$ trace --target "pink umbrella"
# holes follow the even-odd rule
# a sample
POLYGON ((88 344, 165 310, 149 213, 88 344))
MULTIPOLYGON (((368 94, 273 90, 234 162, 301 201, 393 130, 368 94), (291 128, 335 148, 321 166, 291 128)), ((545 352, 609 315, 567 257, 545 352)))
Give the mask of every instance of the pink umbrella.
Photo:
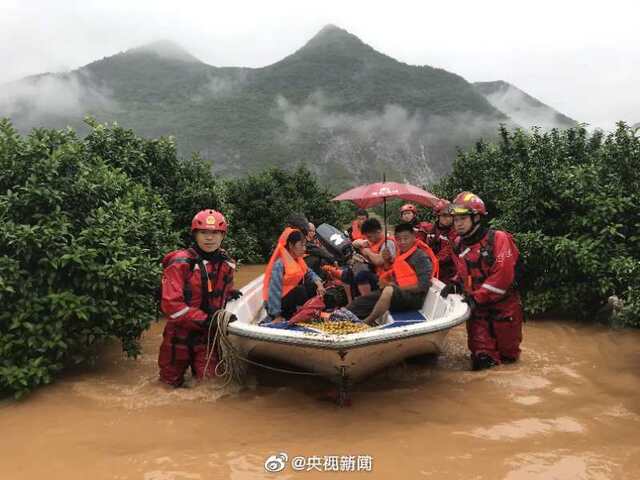
POLYGON ((369 208, 384 203, 384 216, 385 238, 387 227, 386 198, 399 198, 425 206, 432 208, 439 199, 434 195, 418 187, 408 184, 403 184, 395 182, 389 182, 383 181, 357 187, 349 190, 333 198, 332 201, 351 201, 356 204, 359 208, 369 208))
POLYGON ((398 198, 417 203, 424 206, 433 207, 438 200, 438 197, 418 187, 408 184, 403 184, 395 182, 378 182, 353 188, 339 195, 332 199, 334 201, 351 201, 361 208, 369 208, 381 204, 388 198, 398 198))

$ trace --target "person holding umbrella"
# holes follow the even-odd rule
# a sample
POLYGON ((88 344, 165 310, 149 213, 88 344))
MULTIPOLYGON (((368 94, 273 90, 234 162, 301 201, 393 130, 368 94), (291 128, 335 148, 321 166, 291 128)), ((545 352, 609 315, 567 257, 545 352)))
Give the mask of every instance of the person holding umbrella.
POLYGON ((387 311, 398 312, 403 311, 418 310, 422 307, 431 283, 431 279, 437 272, 437 260, 433 253, 427 245, 417 240, 416 233, 411 224, 407 223, 401 223, 395 227, 395 234, 398 247, 398 253, 392 263, 388 250, 383 250, 382 255, 385 261, 392 264, 389 270, 381 275, 381 290, 354 299, 346 308, 370 325, 374 325, 377 320, 387 311))
POLYGON ((379 289, 379 275, 389 268, 396 254, 396 246, 394 240, 388 237, 385 243, 381 224, 377 218, 371 218, 362 223, 362 238, 351 242, 357 252, 347 266, 343 268, 331 265, 326 265, 321 268, 335 279, 348 284, 353 297, 365 295, 379 289), (385 260, 383 252, 387 255, 385 260))
MULTIPOLYGON (((438 200, 438 197, 418 187, 408 184, 403 184, 395 182, 388 182, 383 177, 383 181, 365 185, 353 188, 333 198, 332 201, 351 201, 357 206, 362 209, 370 208, 378 205, 383 204, 384 232, 381 228, 381 235, 382 239, 388 238, 387 231, 387 219, 386 202, 387 198, 394 198, 401 199, 428 207, 433 207, 438 200)), ((389 264, 394 260, 390 255, 388 260, 389 264)))
POLYGON ((363 269, 356 271, 354 280, 357 286, 360 295, 366 295, 379 288, 378 281, 381 274, 390 267, 393 260, 396 254, 396 246, 394 241, 389 238, 385 239, 380 222, 375 218, 370 218, 363 223, 361 228, 365 239, 355 240, 352 244, 367 261, 369 268, 363 269), (382 256, 385 251, 387 256, 382 256))
POLYGON ((360 208, 356 212, 356 218, 352 221, 350 226, 347 230, 347 233, 350 239, 353 241, 366 238, 361 231, 361 227, 364 222, 369 218, 369 213, 365 210, 360 208))

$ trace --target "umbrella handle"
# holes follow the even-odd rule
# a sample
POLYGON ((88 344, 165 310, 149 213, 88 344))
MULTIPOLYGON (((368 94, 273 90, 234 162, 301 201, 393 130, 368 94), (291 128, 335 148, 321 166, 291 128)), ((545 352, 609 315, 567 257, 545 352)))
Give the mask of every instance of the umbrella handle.
POLYGON ((386 197, 384 197, 383 202, 383 207, 384 227, 384 239, 382 248, 386 248, 387 244, 386 245, 387 239, 387 216, 386 201, 386 197))
MULTIPOLYGON (((387 216, 386 201, 386 197, 383 197, 383 204, 384 230, 384 235, 383 248, 386 248, 387 244, 386 245, 387 239, 387 216)), ((386 183, 386 172, 383 171, 383 184, 386 183)))

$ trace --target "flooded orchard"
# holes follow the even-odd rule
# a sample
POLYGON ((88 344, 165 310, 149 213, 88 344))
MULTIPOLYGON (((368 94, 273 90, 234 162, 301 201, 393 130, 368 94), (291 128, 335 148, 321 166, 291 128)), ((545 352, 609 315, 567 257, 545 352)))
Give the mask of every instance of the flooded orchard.
MULTIPOLYGON (((2 479, 91 479, 183 480, 324 477, 358 478, 539 479, 640 479, 640 331, 614 331, 601 326, 546 320, 526 323, 521 363, 481 372, 470 372, 464 326, 451 331, 444 351, 436 364, 403 364, 383 372, 353 389, 353 406, 343 409, 326 400, 330 385, 315 378, 254 371, 248 387, 240 391, 230 387, 219 389, 215 382, 178 389, 166 387, 157 381, 157 355, 163 324, 156 324, 142 337, 143 354, 136 360, 123 358, 118 344, 105 346, 97 365, 66 373, 53 385, 41 388, 21 402, 0 403, 0 469, 2 479), (267 473, 264 464, 268 456, 282 452, 292 456, 372 457, 371 472, 296 472, 289 465, 280 473, 267 473)), ((257 276, 263 267, 244 266, 238 273, 239 285, 257 276)))

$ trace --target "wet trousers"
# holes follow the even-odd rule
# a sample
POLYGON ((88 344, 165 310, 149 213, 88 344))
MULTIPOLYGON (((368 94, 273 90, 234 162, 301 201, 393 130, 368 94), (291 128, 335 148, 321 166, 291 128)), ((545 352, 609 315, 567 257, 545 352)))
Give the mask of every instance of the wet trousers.
POLYGON ((467 322, 468 346, 473 356, 484 354, 492 358, 496 364, 516 361, 520 355, 520 344, 522 340, 522 333, 523 313, 522 308, 520 304, 511 306, 506 310, 495 310, 479 307, 475 310, 467 322))
MULTIPOLYGON (((206 346, 207 333, 193 332, 182 332, 167 325, 163 334, 163 340, 159 352, 158 363, 160 370, 160 381, 176 387, 182 386, 184 379, 184 375, 190 366, 192 375, 199 380, 214 377, 218 359, 216 351, 212 352, 206 346), (208 365, 206 360, 211 352, 211 356, 208 365)), ((213 330, 211 336, 213 337, 213 330)))

